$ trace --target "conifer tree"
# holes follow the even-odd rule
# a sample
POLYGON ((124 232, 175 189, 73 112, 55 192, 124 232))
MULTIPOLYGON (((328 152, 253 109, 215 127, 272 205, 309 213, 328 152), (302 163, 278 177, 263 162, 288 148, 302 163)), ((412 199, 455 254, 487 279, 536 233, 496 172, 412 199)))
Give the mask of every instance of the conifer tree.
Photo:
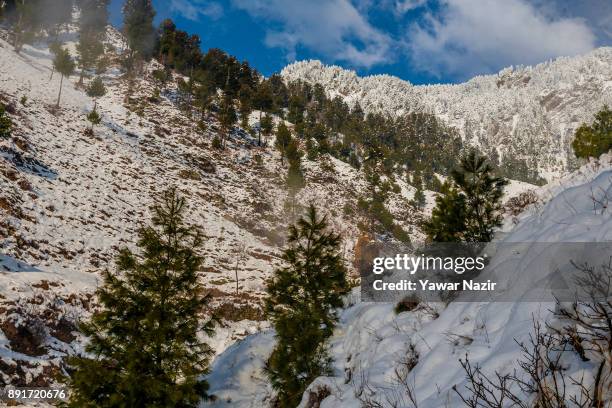
POLYGON ((493 237, 494 229, 500 226, 502 222, 501 209, 501 201, 504 187, 509 183, 506 179, 493 175, 493 168, 485 157, 472 150, 461 158, 460 166, 451 172, 452 183, 443 186, 441 195, 436 198, 436 206, 432 212, 432 218, 424 224, 424 229, 431 240, 441 242, 489 242, 493 237))
POLYGON ((342 306, 342 296, 349 288, 346 278, 346 270, 340 252, 340 236, 328 230, 327 217, 319 217, 315 208, 311 204, 306 215, 289 229, 288 246, 284 252, 283 258, 287 266, 276 270, 267 287, 267 297, 265 301, 265 310, 275 329, 277 343, 267 363, 267 374, 277 394, 277 406, 281 408, 292 408, 297 406, 307 385, 317 377, 324 374, 328 371, 330 360, 325 343, 332 333, 337 320, 336 309, 342 306))
POLYGON ((97 76, 91 81, 87 87, 86 92, 88 96, 94 98, 94 106, 93 110, 95 111, 97 107, 97 99, 105 95, 107 91, 105 86, 101 78, 102 77, 97 76))
POLYGON ((298 143, 296 139, 292 139, 288 144, 285 150, 285 155, 287 158, 289 165, 287 180, 287 184, 290 189, 296 191, 302 188, 304 184, 304 180, 303 173, 301 167, 301 163, 302 153, 299 149, 298 143))
POLYGON ((86 116, 87 120, 91 123, 91 128, 90 128, 92 132, 95 125, 97 125, 101 123, 101 117, 95 109, 94 109, 86 116))
POLYGON ((260 124, 258 134, 258 145, 262 146, 261 145, 261 126, 262 112, 268 112, 272 108, 273 102, 273 98, 272 91, 270 85, 267 81, 262 81, 258 86, 253 97, 253 105, 255 109, 259 110, 259 120, 260 124))
POLYGON ((222 129, 222 147, 225 147, 225 141, 229 136, 231 130, 237 121, 237 116, 236 111, 234 107, 233 101, 229 95, 226 95, 222 98, 219 110, 219 119, 222 129))
POLYGON ((242 84, 238 93, 239 103, 240 101, 240 107, 239 111, 241 120, 241 126, 245 129, 247 129, 249 125, 248 119, 253 109, 252 102, 253 93, 251 87, 245 84, 242 84))
POLYGON ((272 116, 268 113, 267 112, 261 120, 260 124, 261 128, 261 131, 266 139, 268 137, 272 134, 274 128, 274 124, 272 116))
POLYGON ((146 59, 150 57, 155 45, 155 29, 153 25, 153 21, 156 14, 151 0, 126 0, 123 7, 124 23, 124 30, 130 50, 130 61, 133 62, 135 58, 146 59))
POLYGON ((34 0, 30 1, 15 1, 14 5, 15 9, 15 22, 13 26, 13 45, 16 52, 19 53, 25 43, 32 39, 34 35, 41 28, 41 18, 39 5, 39 0, 34 0))
POLYGON ((172 187, 163 193, 161 200, 153 208, 152 226, 147 226, 140 231, 138 245, 142 254, 136 254, 128 249, 122 249, 117 259, 118 272, 105 271, 104 281, 97 291, 97 297, 102 307, 82 329, 89 339, 86 349, 88 355, 69 359, 71 368, 69 382, 71 389, 69 407, 196 407, 207 394, 208 384, 201 378, 207 371, 208 361, 213 351, 197 337, 198 333, 212 334, 213 320, 202 321, 202 313, 209 299, 209 295, 202 295, 203 288, 198 282, 198 273, 202 260, 195 251, 201 244, 201 235, 196 228, 186 225, 183 220, 186 203, 172 187))
POLYGON ((111 1, 109 0, 77 0, 77 5, 80 12, 79 26, 80 32, 92 33, 98 36, 103 37, 106 31, 109 16, 108 7, 111 1))
POLYGON ((275 146, 280 151, 281 155, 281 161, 282 163, 285 156, 287 147, 288 147, 292 139, 291 134, 289 130, 283 121, 281 121, 277 128, 275 146))
POLYGON ((419 187, 415 192, 413 199, 414 207, 418 209, 423 209, 424 205, 425 207, 426 200, 425 196, 423 192, 422 188, 419 187))
POLYGON ((73 74, 75 69, 75 64, 68 50, 64 48, 59 48, 57 52, 53 61, 53 66, 55 70, 61 74, 60 86, 58 96, 57 103, 56 105, 59 109, 60 103, 62 90, 64 77, 69 76, 73 74))
POLYGON ((103 44, 97 36, 89 32, 80 32, 79 41, 77 44, 77 50, 79 54, 79 63, 80 71, 79 84, 82 85, 85 76, 85 72, 95 66, 99 58, 104 52, 104 48, 103 44))
POLYGON ((12 128, 13 124, 11 119, 7 113, 4 105, 0 103, 0 139, 7 139, 11 137, 12 128))
POLYGON ((572 146, 577 157, 582 158, 594 157, 597 158, 602 154, 608 152, 612 147, 612 111, 605 105, 602 110, 597 113, 595 117, 595 121, 590 125, 583 124, 577 129, 572 146))

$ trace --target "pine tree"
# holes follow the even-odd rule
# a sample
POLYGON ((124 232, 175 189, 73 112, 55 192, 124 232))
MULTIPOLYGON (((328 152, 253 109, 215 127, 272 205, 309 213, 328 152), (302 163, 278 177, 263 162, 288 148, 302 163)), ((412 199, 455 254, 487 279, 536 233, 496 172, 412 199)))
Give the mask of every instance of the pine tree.
POLYGON ((301 163, 302 153, 299 149, 297 140, 292 139, 288 144, 285 150, 285 155, 287 158, 289 165, 287 180, 287 184, 289 188, 295 192, 300 189, 304 186, 304 180, 303 173, 301 167, 301 163))
POLYGON ((273 97, 270 85, 267 81, 262 81, 258 86, 253 97, 253 105, 255 109, 259 110, 259 120, 260 124, 258 134, 258 145, 262 146, 261 145, 261 126, 262 112, 268 112, 272 108, 273 102, 273 97))
POLYGON ((0 103, 0 139, 7 139, 11 137, 12 128, 13 124, 11 118, 7 115, 6 109, 4 105, 0 103))
POLYGON ((274 122, 272 117, 273 116, 268 113, 266 113, 263 118, 262 118, 260 123, 261 129, 262 134, 267 138, 271 135, 274 129, 274 122))
POLYGON ((423 192, 422 188, 417 188, 414 195, 413 200, 415 208, 419 209, 423 209, 424 205, 425 207, 426 200, 425 196, 423 192))
POLYGON ((225 141, 229 136, 231 130, 237 121, 237 116, 236 111, 234 107, 233 101, 229 95, 226 95, 222 98, 219 110, 219 121, 221 125, 223 134, 222 139, 222 147, 225 147, 225 141))
POLYGON ((253 92, 250 86, 242 84, 238 94, 240 105, 240 110, 241 126, 245 129, 249 128, 249 124, 248 120, 253 108, 252 104, 253 92))
POLYGON ((82 85, 85 74, 86 71, 91 69, 96 66, 96 64, 99 58, 104 52, 104 47, 102 42, 94 35, 90 33, 81 32, 77 46, 77 50, 79 54, 79 61, 80 71, 79 84, 82 85))
POLYGON ((183 220, 186 203, 172 187, 162 195, 162 200, 153 207, 153 225, 143 228, 139 233, 138 247, 142 250, 140 256, 127 249, 122 249, 117 259, 118 272, 105 271, 103 284, 96 293, 102 308, 82 327, 89 340, 86 350, 88 354, 68 360, 71 367, 69 382, 71 389, 69 407, 196 407, 207 394, 208 384, 201 378, 207 371, 208 362, 212 352, 209 346, 198 339, 198 333, 212 334, 213 320, 201 321, 201 315, 210 297, 202 295, 203 288, 198 282, 198 273, 202 260, 195 251, 201 244, 201 235, 197 229, 186 225, 183 220))
MULTIPOLYGON (((104 52, 104 46, 102 42, 105 32, 105 25, 104 28, 96 26, 101 22, 92 21, 91 17, 82 17, 79 35, 79 41, 77 44, 77 50, 79 54, 80 77, 78 83, 82 85, 86 70, 89 70, 95 67, 100 57, 104 52), (86 25, 86 22, 91 22, 91 25, 86 25)), ((87 7, 94 7, 94 10, 97 10, 96 4, 88 4, 87 7)))
POLYGON ((77 5, 79 9, 80 13, 79 25, 80 33, 93 33, 101 39, 105 34, 109 16, 108 7, 111 1, 109 0, 77 0, 77 5))
POLYGON ((330 360, 325 343, 332 333, 337 320, 336 309, 342 306, 342 296, 349 288, 346 278, 346 271, 340 252, 340 236, 329 231, 326 217, 319 218, 315 207, 311 205, 306 215, 289 229, 288 246, 282 257, 288 266, 276 270, 267 287, 267 297, 265 301, 265 310, 275 329, 277 343, 267 363, 267 373, 277 394, 277 406, 281 408, 292 408, 297 406, 307 385, 315 378, 328 372, 330 360))
POLYGON ((73 74, 75 69, 75 64, 68 50, 62 48, 58 48, 57 52, 53 61, 53 66, 55 70, 61 74, 60 86, 58 96, 57 103, 56 105, 59 109, 60 103, 62 90, 64 77, 69 76, 73 74))
POLYGON ((15 22, 13 26, 13 45, 16 52, 19 53, 23 46, 23 44, 34 38, 35 33, 39 31, 41 27, 40 0, 30 0, 28 1, 16 1, 14 5, 15 9, 15 22))
POLYGON ((94 109, 86 116, 87 120, 91 123, 91 129, 92 133, 93 131, 94 126, 100 124, 101 122, 101 117, 95 109, 94 109))
POLYGON ((146 59, 150 57, 155 45, 155 29, 153 25, 153 21, 156 14, 151 0, 126 0, 123 7, 124 23, 124 30, 131 53, 129 62, 133 62, 135 58, 146 59))
POLYGON ((582 158, 594 157, 597 158, 602 154, 608 152, 612 147, 612 111, 605 105, 602 110, 597 113, 595 117, 595 121, 590 125, 583 124, 577 129, 572 146, 577 157, 582 158))
POLYGON ((280 151, 281 155, 281 162, 285 156, 287 147, 290 143, 292 139, 291 134, 289 130, 283 121, 281 121, 277 128, 275 146, 280 151))
POLYGON ((94 106, 93 111, 96 111, 97 103, 97 98, 104 96, 107 92, 106 88, 101 78, 102 77, 97 76, 91 81, 87 87, 86 92, 88 96, 94 98, 94 106))
POLYGON ((440 242, 489 242, 493 237, 494 229, 500 226, 502 222, 501 209, 501 201, 504 187, 509 183, 505 178, 493 176, 493 168, 484 157, 473 150, 461 158, 460 166, 451 172, 452 184, 447 184, 443 186, 441 195, 436 198, 436 206, 432 212, 432 218, 423 225, 429 239, 440 242))

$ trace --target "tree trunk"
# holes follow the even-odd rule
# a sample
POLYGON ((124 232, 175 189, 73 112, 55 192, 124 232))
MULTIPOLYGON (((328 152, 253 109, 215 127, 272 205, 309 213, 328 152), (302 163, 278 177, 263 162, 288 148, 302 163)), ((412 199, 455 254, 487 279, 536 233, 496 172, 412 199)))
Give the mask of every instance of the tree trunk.
POLYGON ((61 76, 59 92, 57 102, 57 108, 59 108, 60 104, 61 97, 62 91, 63 81, 64 75, 62 74, 61 76))
POLYGON ((259 114, 259 118, 258 135, 258 146, 261 146, 261 118, 262 112, 260 109, 259 114))

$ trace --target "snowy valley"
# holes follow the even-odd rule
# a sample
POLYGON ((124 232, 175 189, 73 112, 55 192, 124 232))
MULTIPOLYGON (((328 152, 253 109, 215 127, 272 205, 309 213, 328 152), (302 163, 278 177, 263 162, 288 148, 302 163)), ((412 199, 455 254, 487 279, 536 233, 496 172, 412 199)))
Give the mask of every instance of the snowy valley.
MULTIPOLYGON (((177 106, 178 82, 169 80, 156 98, 154 72, 162 67, 157 60, 146 63, 139 78, 130 81, 118 60, 125 47, 123 36, 109 25, 105 42, 111 62, 101 77, 108 92, 93 102, 76 75, 64 79, 60 107, 55 107, 61 76, 53 70, 53 55, 46 40, 14 50, 8 29, 0 29, 0 98, 15 126, 11 139, 0 140, 0 385, 43 387, 60 384, 66 357, 82 352, 86 339, 77 331, 78 321, 89 318, 97 309, 94 293, 105 270, 114 270, 117 251, 124 246, 134 249, 137 230, 149 221, 153 196, 173 184, 188 201, 187 222, 202 227, 204 264, 198 275, 213 297, 210 311, 221 319, 215 335, 209 342, 215 352, 208 379, 215 400, 201 403, 203 407, 257 408, 270 406, 274 394, 263 370, 276 340, 261 306, 268 277, 284 263, 281 257, 287 238, 287 227, 300 216, 293 203, 315 203, 342 239, 342 251, 353 286, 328 347, 333 361, 330 374, 316 379, 305 391, 300 408, 353 407, 460 407, 461 401, 453 386, 464 391, 467 381, 459 359, 468 356, 487 373, 512 371, 521 355, 520 342, 528 341, 535 320, 555 325, 554 303, 488 302, 419 303, 398 314, 395 304, 360 303, 356 266, 367 242, 397 240, 392 235, 366 232, 357 202, 369 192, 369 179, 363 170, 328 154, 302 159, 305 186, 292 198, 286 186, 287 162, 275 147, 275 136, 265 137, 265 146, 258 146, 256 135, 237 125, 231 130, 223 150, 213 146, 223 129, 216 113, 208 112, 197 122, 177 106), (95 104, 102 120, 89 134, 87 116, 95 104)), ((432 114, 459 133, 464 142, 499 158, 501 164, 514 160, 535 169, 548 183, 540 187, 515 178, 506 189, 504 202, 529 190, 536 199, 518 208, 507 208, 502 229, 495 236, 500 242, 603 242, 612 240, 612 219, 607 201, 612 195, 612 157, 609 153, 588 162, 576 160, 570 146, 576 130, 606 104, 612 105, 612 48, 607 47, 577 57, 556 59, 533 67, 508 68, 495 75, 478 77, 459 85, 415 86, 392 76, 358 77, 354 72, 308 60, 289 65, 280 73, 283 80, 321 84, 330 98, 339 96, 351 107, 358 103, 365 111, 396 115, 417 111, 432 114)), ((413 206, 416 190, 405 177, 397 176, 385 207, 414 244, 425 240, 421 222, 431 215, 437 193, 426 189, 423 208, 413 206)), ((565 362, 569 376, 591 375, 593 363, 575 359, 565 362)), ((513 277, 527 286, 539 277, 511 263, 513 277)), ((76 55, 75 33, 68 29, 61 40, 76 55)), ((250 128, 260 127, 260 112, 254 109, 247 120, 250 128)), ((502 266, 513 254, 500 252, 492 261, 502 266)), ((295 130, 294 124, 274 114, 273 120, 295 130)))

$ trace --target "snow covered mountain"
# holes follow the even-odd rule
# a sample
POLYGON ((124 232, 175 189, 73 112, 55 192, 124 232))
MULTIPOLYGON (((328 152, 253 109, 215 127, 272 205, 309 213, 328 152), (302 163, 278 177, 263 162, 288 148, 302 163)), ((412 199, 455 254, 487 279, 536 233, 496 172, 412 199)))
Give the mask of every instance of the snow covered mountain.
MULTIPOLYGON (((213 365, 209 383, 218 399, 213 406, 262 407, 271 399, 271 389, 261 369, 275 341, 259 306, 267 277, 279 264, 287 226, 294 219, 284 181, 287 167, 269 139, 267 147, 258 147, 251 134, 236 128, 223 151, 214 148, 211 140, 220 133, 220 124, 212 113, 199 125, 175 105, 176 85, 168 85, 158 100, 151 98, 155 87, 151 72, 159 66, 151 62, 141 77, 130 82, 117 62, 102 76, 109 93, 96 102, 103 121, 89 134, 85 117, 94 105, 74 76, 65 81, 60 109, 54 107, 61 78, 52 72, 48 44, 26 45, 19 55, 5 39, 0 39, 0 98, 16 127, 10 140, 0 140, 0 384, 46 386, 56 381, 65 357, 81 350, 82 341, 75 324, 95 310, 92 299, 101 271, 114 268, 114 257, 121 246, 133 247, 138 228, 150 219, 148 208, 154 195, 173 183, 188 200, 188 222, 202 226, 205 234, 203 281, 215 296, 214 307, 223 322, 211 344, 219 354, 213 365)), ((331 95, 339 95, 369 111, 401 112, 418 110, 432 112, 460 129, 465 138, 487 150, 498 149, 501 157, 523 156, 548 176, 559 175, 571 168, 568 146, 573 130, 606 103, 612 104, 612 49, 604 48, 582 57, 561 59, 532 68, 508 69, 495 76, 478 77, 462 85, 414 86, 390 76, 359 78, 352 72, 314 62, 292 64, 283 71, 283 77, 322 83, 331 95)), ((388 385, 397 364, 414 364, 415 388, 425 407, 443 407, 453 384, 463 381, 456 358, 469 349, 488 370, 504 367, 517 356, 509 332, 529 333, 527 317, 534 306, 454 303, 447 307, 438 305, 396 315, 392 305, 361 305, 353 295, 330 344, 335 363, 332 376, 316 380, 305 395, 304 408, 314 393, 324 406, 361 406, 355 391, 365 378, 372 391, 388 385), (447 332, 456 334, 460 341, 445 341, 447 332)), ((507 219, 508 239, 534 240, 562 239, 610 240, 609 210, 594 213, 586 194, 591 188, 609 191, 610 158, 606 156, 539 190, 540 205, 555 196, 545 207, 534 206, 526 214, 507 219), (565 207, 566 191, 573 191, 571 212, 565 207)), ((360 241, 372 239, 359 231, 356 201, 368 186, 363 173, 326 154, 316 160, 302 159, 307 186, 296 197, 302 203, 314 202, 329 216, 333 229, 343 236, 345 258, 352 264, 360 241)), ((417 242, 422 236, 417 225, 432 206, 433 192, 426 192, 428 204, 424 213, 415 211, 408 203, 416 190, 399 177, 386 205, 396 221, 417 242)), ((119 52, 124 45, 120 35, 110 28, 106 46, 119 52)), ((534 186, 514 182, 508 196, 534 186)), ((74 52, 74 35, 65 32, 68 46, 74 52)), ((259 112, 254 112, 249 121, 255 126, 259 112)))
POLYGON ((366 112, 382 112, 393 115, 409 112, 423 112, 432 113, 458 129, 465 140, 490 154, 497 154, 502 163, 523 160, 530 167, 539 169, 540 175, 549 180, 577 167, 570 145, 576 128, 582 123, 591 121, 594 114, 605 104, 612 105, 612 47, 602 47, 582 56, 560 58, 531 67, 509 67, 494 75, 478 76, 465 83, 454 85, 414 85, 393 76, 383 75, 360 77, 354 72, 337 66, 326 66, 318 61, 301 61, 288 66, 280 73, 286 81, 299 80, 321 84, 330 96, 341 96, 350 106, 359 103, 366 112))

